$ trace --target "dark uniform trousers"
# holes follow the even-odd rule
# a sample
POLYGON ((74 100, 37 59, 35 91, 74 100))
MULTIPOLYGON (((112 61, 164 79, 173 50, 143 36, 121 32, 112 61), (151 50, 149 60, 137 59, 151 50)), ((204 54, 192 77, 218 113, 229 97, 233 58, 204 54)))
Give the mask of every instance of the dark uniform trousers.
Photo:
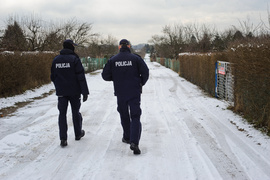
POLYGON ((138 96, 128 99, 120 97, 117 96, 117 102, 118 106, 117 109, 120 114, 121 122, 121 124, 123 128, 123 135, 124 139, 129 140, 131 141, 129 142, 139 145, 139 141, 141 136, 141 130, 142 128, 140 120, 141 113, 140 102, 141 98, 139 94, 138 96))
POLYGON ((77 96, 66 96, 58 97, 58 108, 60 113, 59 114, 59 119, 58 124, 59 122, 60 135, 60 139, 63 140, 67 140, 67 132, 68 128, 67 121, 67 113, 68 103, 69 101, 71 105, 72 115, 73 122, 75 135, 76 137, 81 135, 82 125, 82 117, 80 112, 79 111, 81 104, 81 100, 80 95, 75 95, 77 96))

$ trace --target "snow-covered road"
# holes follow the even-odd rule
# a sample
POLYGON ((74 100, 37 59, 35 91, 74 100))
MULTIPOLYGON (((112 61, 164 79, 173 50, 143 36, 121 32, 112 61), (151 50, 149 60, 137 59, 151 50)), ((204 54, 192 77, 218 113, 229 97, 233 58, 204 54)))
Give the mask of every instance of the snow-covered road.
MULTIPOLYGON (((55 94, 50 95, 46 98, 38 99, 15 112, 12 116, 0 118, 0 179, 25 179, 29 180, 44 179, 75 179, 112 180, 129 179, 148 180, 152 179, 159 180, 199 179, 203 180, 232 179, 252 179, 265 180, 270 179, 270 139, 248 125, 238 116, 226 109, 227 103, 208 96, 195 86, 182 78, 176 73, 156 63, 150 63, 148 55, 146 59, 150 72, 150 78, 143 90, 141 107, 143 113, 141 118, 143 129, 140 145, 142 152, 139 156, 134 155, 127 144, 121 143, 122 131, 118 112, 116 110, 116 99, 113 95, 113 83, 103 81, 100 74, 101 70, 91 74, 87 74, 87 78, 90 94, 88 101, 82 103, 81 112, 84 118, 83 127, 87 134, 79 141, 75 142, 70 110, 68 114, 69 128, 68 147, 60 148, 57 119, 58 118, 57 101, 55 94)), ((0 99, 1 108, 22 96, 0 99)), ((42 87, 44 92, 48 92, 55 87, 51 84, 42 87)), ((35 94, 41 95, 39 90, 25 94, 24 99, 35 94)))

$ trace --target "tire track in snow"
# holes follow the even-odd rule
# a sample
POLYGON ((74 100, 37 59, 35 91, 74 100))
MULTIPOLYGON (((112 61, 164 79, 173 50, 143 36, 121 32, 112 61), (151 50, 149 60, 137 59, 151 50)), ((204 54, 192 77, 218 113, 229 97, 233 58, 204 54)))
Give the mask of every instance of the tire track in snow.
MULTIPOLYGON (((212 158, 214 162, 218 162, 215 164, 220 164, 220 160, 222 162, 224 158, 226 158, 232 163, 224 164, 228 168, 220 167, 221 170, 226 169, 233 178, 240 179, 246 179, 252 175, 244 172, 249 169, 256 169, 257 172, 261 172, 256 178, 264 179, 270 176, 270 172, 268 170, 270 167, 269 161, 267 161, 267 157, 259 157, 261 156, 257 148, 256 150, 247 143, 248 137, 244 136, 240 131, 237 135, 231 128, 236 129, 229 121, 226 116, 218 115, 208 109, 198 98, 198 97, 194 96, 189 98, 189 101, 192 102, 193 107, 189 104, 187 104, 187 109, 192 112, 192 116, 197 118, 190 118, 192 121, 185 117, 186 122, 196 135, 199 140, 201 137, 201 142, 205 141, 202 137, 203 134, 208 133, 209 135, 209 140, 210 146, 204 144, 207 153, 212 151, 207 151, 207 148, 212 148, 213 143, 217 144, 218 149, 214 148, 212 153, 208 153, 208 156, 212 158), (238 158, 240 154, 245 154, 248 156, 244 159, 240 159, 238 158), (237 153, 235 148, 238 148, 242 153, 237 153), (219 158, 221 157, 218 153, 222 153, 224 157, 220 159, 219 158), (237 146, 232 147, 231 144, 237 144, 237 146), (257 164, 255 166, 251 164, 257 164)), ((181 88, 186 90, 185 86, 181 86, 181 82, 177 84, 182 87, 181 88)), ((257 145, 254 142, 253 145, 257 145)), ((262 155, 265 153, 261 153, 262 155)))
MULTIPOLYGON (((223 179, 248 179, 247 175, 244 172, 238 162, 236 162, 234 156, 229 156, 221 149, 220 144, 216 142, 215 138, 212 137, 212 134, 205 130, 204 127, 197 121, 202 119, 198 119, 198 116, 195 116, 196 110, 201 108, 194 97, 191 93, 186 90, 184 86, 182 86, 178 79, 176 79, 170 75, 171 76, 174 84, 172 88, 170 88, 170 92, 173 94, 175 106, 184 106, 185 111, 182 112, 181 115, 183 119, 190 131, 193 137, 195 138, 203 152, 212 163, 223 179), (184 94, 179 97, 176 92, 178 87, 182 89, 178 91, 184 94)), ((211 116, 207 115, 207 119, 209 116, 211 119, 211 116)))
MULTIPOLYGON (((174 85, 170 90, 173 95, 175 99, 174 104, 177 106, 184 106, 185 111, 181 113, 183 120, 186 124, 190 131, 192 135, 196 140, 201 148, 202 148, 203 152, 209 159, 213 164, 220 175, 224 179, 247 179, 247 176, 242 169, 239 169, 239 163, 234 161, 235 158, 231 152, 230 154, 231 156, 225 153, 218 142, 216 142, 216 137, 212 137, 212 134, 203 127, 198 120, 203 121, 197 118, 201 116, 195 116, 197 109, 201 108, 196 100, 196 96, 191 95, 191 92, 187 92, 184 86, 181 86, 181 83, 174 78, 173 77, 174 85), (184 96, 179 97, 176 92, 178 87, 182 88, 180 91, 184 96)), ((212 117, 207 114, 206 118, 212 117)))
MULTIPOLYGON (((162 79, 162 77, 153 77, 151 71, 155 71, 155 68, 150 66, 150 78, 147 85, 149 93, 144 90, 144 94, 142 98, 145 104, 142 105, 143 112, 149 113, 145 115, 143 123, 145 124, 143 134, 148 134, 141 140, 147 142, 146 146, 148 147, 147 153, 151 156, 158 157, 155 162, 158 164, 162 164, 167 167, 174 167, 173 172, 166 169, 165 168, 161 170, 159 166, 156 167, 158 173, 156 178, 158 179, 162 177, 166 179, 181 179, 181 177, 191 178, 193 173, 189 171, 190 168, 186 168, 188 165, 188 158, 185 152, 181 147, 184 143, 178 139, 170 124, 168 124, 168 118, 166 110, 164 107, 163 102, 164 99, 160 96, 161 85, 158 79, 162 79), (185 164, 181 163, 182 160, 185 164)), ((152 174, 152 178, 156 177, 152 174)))
MULTIPOLYGON (((175 85, 173 79, 173 77, 163 74, 162 78, 154 78, 158 81, 154 84, 159 84, 158 93, 160 104, 164 110, 166 122, 171 132, 172 136, 174 140, 174 147, 179 153, 179 159, 180 161, 183 157, 180 156, 185 156, 184 160, 185 164, 178 170, 181 172, 179 176, 181 180, 185 178, 190 179, 197 179, 195 178, 204 179, 215 179, 219 177, 218 173, 215 171, 214 167, 208 167, 207 165, 208 163, 203 159, 201 154, 194 152, 193 153, 194 149, 198 148, 191 136, 190 138, 186 134, 190 134, 188 127, 186 127, 184 123, 181 123, 181 118, 182 114, 179 114, 179 108, 178 104, 172 103, 171 102, 169 106, 165 101, 175 102, 174 97, 167 93, 174 91, 175 85), (170 83, 172 87, 165 86, 170 83), (193 172, 190 172, 190 169, 193 169, 193 172), (203 173, 201 172, 202 168, 204 171, 203 173)), ((177 162, 181 165, 181 161, 177 162)), ((170 153, 170 151, 167 152, 170 153)))
MULTIPOLYGON (((174 79, 175 82, 173 87, 169 89, 173 96, 175 100, 175 106, 181 106, 185 103, 184 107, 185 111, 182 112, 183 120, 186 124, 191 132, 198 142, 207 156, 220 173, 221 177, 225 179, 249 179, 251 175, 246 173, 246 170, 254 168, 254 163, 257 164, 254 169, 257 169, 257 172, 262 172, 257 177, 264 179, 270 176, 269 171, 266 170, 270 168, 269 161, 264 161, 268 158, 258 158, 260 155, 249 146, 245 143, 235 134, 231 131, 225 123, 220 121, 219 119, 224 121, 228 120, 219 117, 212 112, 207 109, 198 99, 198 97, 202 97, 201 95, 197 97, 191 94, 181 82, 174 79), (237 158, 240 154, 239 152, 236 156, 234 149, 228 145, 233 143, 227 143, 228 138, 236 143, 238 148, 245 154, 248 154, 250 160, 249 163, 241 163, 241 160, 237 158), (206 127, 205 122, 207 122, 210 127, 206 127), (177 91, 178 86, 182 91, 177 91), (175 92, 180 92, 184 94, 181 94, 175 92), (251 163, 252 165, 247 165, 251 163), (189 97, 188 99, 185 97, 189 97)), ((186 81, 183 82, 187 83, 186 81)))

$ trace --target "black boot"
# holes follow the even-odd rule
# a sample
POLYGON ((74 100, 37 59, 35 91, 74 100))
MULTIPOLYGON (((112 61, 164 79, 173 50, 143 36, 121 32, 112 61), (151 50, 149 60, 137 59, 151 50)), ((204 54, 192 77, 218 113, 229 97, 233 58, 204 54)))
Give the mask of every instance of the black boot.
POLYGON ((141 152, 138 146, 139 145, 137 145, 133 143, 131 143, 130 148, 132 151, 133 149, 133 153, 137 155, 141 154, 141 152))
POLYGON ((61 140, 60 146, 63 147, 67 146, 67 140, 61 140))
POLYGON ((85 131, 83 130, 81 130, 81 135, 76 137, 75 136, 75 140, 79 140, 85 135, 85 131))

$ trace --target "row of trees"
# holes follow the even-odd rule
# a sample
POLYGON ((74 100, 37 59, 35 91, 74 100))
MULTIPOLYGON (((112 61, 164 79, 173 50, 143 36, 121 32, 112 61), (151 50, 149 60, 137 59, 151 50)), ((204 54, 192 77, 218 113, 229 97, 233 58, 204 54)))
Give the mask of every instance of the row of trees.
POLYGON ((88 56, 100 57, 107 56, 114 54, 117 50, 117 40, 113 37, 109 35, 108 37, 104 38, 97 33, 92 32, 92 24, 85 22, 80 22, 75 18, 66 21, 62 21, 58 23, 50 21, 50 22, 45 21, 38 17, 34 15, 30 17, 25 17, 20 19, 17 17, 9 17, 6 23, 7 24, 6 29, 2 30, 2 34, 0 34, 0 47, 1 51, 7 50, 8 51, 59 51, 62 47, 62 43, 64 39, 73 39, 76 43, 80 45, 77 50, 77 53, 83 56, 87 55, 88 56))
MULTIPOLYGON (((151 53, 159 57, 174 58, 178 57, 179 53, 186 52, 204 52, 223 51, 228 48, 232 42, 238 41, 242 42, 258 40, 270 38, 269 32, 270 28, 266 24, 262 22, 255 26, 248 20, 246 21, 240 22, 240 27, 233 26, 229 29, 222 32, 218 32, 215 27, 210 27, 210 26, 194 24, 186 25, 181 25, 177 24, 173 25, 167 25, 163 27, 162 31, 162 35, 154 35, 149 42, 155 46, 151 49, 151 53)), ((269 17, 269 23, 270 21, 270 15, 269 17)))

